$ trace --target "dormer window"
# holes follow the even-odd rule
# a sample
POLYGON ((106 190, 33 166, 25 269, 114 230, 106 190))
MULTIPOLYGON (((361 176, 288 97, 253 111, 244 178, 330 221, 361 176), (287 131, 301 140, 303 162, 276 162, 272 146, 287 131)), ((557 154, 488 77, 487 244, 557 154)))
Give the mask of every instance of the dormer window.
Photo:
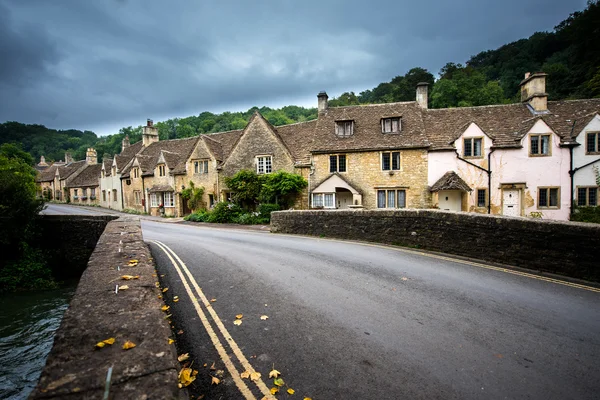
POLYGON ((482 158, 482 148, 483 138, 465 138, 463 142, 464 146, 464 157, 482 158))
POLYGON ((257 174, 268 174, 272 172, 272 156, 268 155, 270 156, 257 156, 256 158, 256 162, 257 174))
POLYGON ((161 177, 166 175, 165 165, 163 164, 162 164, 158 166, 158 171, 160 177, 161 175, 161 177))
POLYGON ((139 168, 133 168, 133 177, 135 178, 139 178, 139 168))
POLYGON ((194 168, 194 174, 207 174, 208 172, 208 160, 198 160, 193 162, 194 168))
POLYGON ((530 156, 550 156, 550 150, 551 136, 543 134, 544 135, 530 135, 530 156))
POLYGON ((401 130, 401 121, 400 117, 394 117, 390 118, 382 118, 381 123, 382 133, 399 133, 401 130))
POLYGON ((336 135, 341 138, 349 137, 353 135, 353 133, 354 121, 350 120, 351 121, 336 121, 336 135))

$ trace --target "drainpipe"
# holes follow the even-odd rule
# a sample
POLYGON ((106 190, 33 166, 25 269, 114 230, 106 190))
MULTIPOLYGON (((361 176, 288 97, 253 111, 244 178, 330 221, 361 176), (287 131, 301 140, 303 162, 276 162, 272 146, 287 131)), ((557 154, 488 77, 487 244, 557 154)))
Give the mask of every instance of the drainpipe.
POLYGON ((142 193, 144 197, 144 203, 143 205, 144 209, 144 213, 148 213, 147 210, 147 204, 149 200, 149 198, 147 198, 147 195, 145 189, 144 180, 143 176, 141 176, 142 182, 142 193))
POLYGON ((121 185, 121 205, 119 211, 123 211, 124 207, 124 194, 123 182, 120 176, 119 178, 118 178, 121 184, 120 187, 121 185))
POLYGON ((310 173, 309 171, 308 182, 308 187, 307 206, 307 210, 310 210, 311 198, 311 177, 314 175, 315 171, 312 154, 311 154, 310 173))
POLYGON ((491 154, 496 150, 492 147, 490 152, 488 154, 488 170, 463 158, 459 156, 458 150, 455 148, 456 157, 460 160, 485 172, 488 176, 488 214, 491 214, 491 173, 492 175, 490 160, 491 162, 491 154))

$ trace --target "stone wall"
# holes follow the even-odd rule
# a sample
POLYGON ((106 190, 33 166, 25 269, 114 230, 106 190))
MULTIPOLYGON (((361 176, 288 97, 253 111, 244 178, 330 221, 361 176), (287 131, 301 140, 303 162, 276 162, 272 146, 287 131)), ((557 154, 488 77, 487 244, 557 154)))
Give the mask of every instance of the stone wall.
POLYGON ((514 266, 554 273, 576 278, 600 282, 600 265, 597 260, 600 249, 600 225, 592 224, 506 217, 466 213, 458 213, 435 210, 315 210, 311 211, 283 211, 273 213, 271 219, 271 231, 277 233, 289 233, 378 242, 442 252, 514 266))
POLYGON ((96 246, 55 337, 54 344, 36 388, 30 399, 56 398, 83 399, 103 399, 108 370, 112 367, 112 377, 110 381, 110 399, 171 399, 184 398, 187 393, 177 387, 178 369, 174 345, 168 345, 168 338, 171 334, 170 328, 160 308, 164 303, 157 297, 160 293, 156 285, 155 269, 148 246, 144 245, 139 218, 125 217, 108 223, 96 246), (115 338, 115 343, 98 349, 95 344, 110 338, 115 338), (137 346, 128 350, 123 350, 125 341, 132 341, 137 346), (139 279, 123 281, 121 275, 139 275, 139 279), (131 258, 140 262, 134 267, 126 266, 131 258), (115 292, 116 285, 128 285, 128 289, 115 292))

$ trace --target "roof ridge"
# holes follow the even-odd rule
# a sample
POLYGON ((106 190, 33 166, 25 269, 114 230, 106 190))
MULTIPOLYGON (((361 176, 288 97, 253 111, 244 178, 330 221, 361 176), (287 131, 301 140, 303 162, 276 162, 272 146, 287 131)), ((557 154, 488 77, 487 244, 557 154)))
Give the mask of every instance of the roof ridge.
POLYGON ((417 100, 413 101, 395 102, 387 103, 365 104, 354 105, 340 106, 335 106, 328 108, 331 109, 338 109, 349 108, 370 107, 377 107, 394 105, 409 104, 417 104, 417 100))
POLYGON ((483 105, 479 106, 459 107, 435 108, 432 108, 424 109, 424 111, 440 111, 455 110, 476 109, 488 108, 499 107, 507 107, 512 106, 523 105, 523 103, 510 103, 506 104, 499 104, 483 105))

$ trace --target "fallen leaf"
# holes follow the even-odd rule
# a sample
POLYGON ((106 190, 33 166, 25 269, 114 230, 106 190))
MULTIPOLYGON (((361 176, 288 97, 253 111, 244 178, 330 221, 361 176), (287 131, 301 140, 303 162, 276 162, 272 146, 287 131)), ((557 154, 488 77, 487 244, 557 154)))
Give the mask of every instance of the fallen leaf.
POLYGON ((136 259, 132 259, 128 262, 131 264, 134 263, 138 264, 136 263, 140 262, 136 259))
POLYGON ((169 345, 174 343, 176 341, 174 340, 170 338, 169 337, 168 342, 169 345))
POLYGON ((163 277, 166 275, 164 274, 159 275, 162 277, 163 277))
POLYGON ((161 299, 164 297, 161 295, 156 296, 159 298, 157 299, 161 299))
POLYGON ((197 375, 199 371, 197 370, 193 370, 192 375, 192 376, 196 376, 197 375))
POLYGON ((282 378, 276 378, 276 380, 275 378, 273 382, 274 384, 275 385, 280 387, 284 385, 285 385, 285 383, 282 378))
POLYGON ((238 326, 242 324, 242 320, 238 320, 240 319, 233 321, 233 324, 238 326))
POLYGON ((206 367, 207 365, 207 363, 205 363, 204 362, 203 367, 206 367))
POLYGON ((250 379, 254 381, 258 381, 256 380, 260 379, 261 375, 260 373, 255 371, 250 374, 250 379))
POLYGON ((157 274, 152 274, 153 277, 157 277, 157 274))
POLYGON ((406 281, 409 279, 405 277, 402 277, 401 280, 406 281))
POLYGON ((128 285, 122 285, 117 288, 120 290, 127 290, 129 289, 128 285))
POLYGON ((106 344, 103 342, 99 342, 94 346, 97 348, 101 348, 105 347, 106 344))
POLYGON ((182 330, 180 330, 176 333, 180 335, 184 333, 184 331, 182 330))
POLYGON ((168 291, 168 287, 166 287, 162 289, 162 291, 163 293, 167 291, 168 291))
POLYGON ((124 280, 140 279, 139 278, 141 277, 138 275, 135 276, 131 275, 124 275, 120 277, 124 280))
POLYGON ((155 282, 155 287, 159 288, 160 287, 160 283, 159 282, 155 282))
POLYGON ((110 338, 105 340, 102 342, 110 345, 111 345, 115 343, 115 338, 110 338))
POLYGON ((243 379, 248 379, 250 377, 250 373, 251 372, 245 371, 241 373, 240 376, 243 379))
POLYGON ((263 315, 259 318, 262 320, 267 320, 269 317, 267 315, 263 315))
POLYGON ((273 387, 270 389, 270 393, 273 395, 274 395, 279 392, 279 388, 277 387, 273 387))
POLYGON ((216 376, 220 378, 223 378, 224 374, 224 370, 217 370, 215 373, 216 376))
POLYGON ((178 356, 178 361, 181 362, 185 361, 185 360, 189 359, 189 353, 185 353, 178 356))
POLYGON ((295 393, 294 389, 290 388, 288 388, 287 391, 288 394, 291 395, 295 394, 295 393))
POLYGON ((212 302, 216 302, 217 301, 216 298, 213 298, 209 301, 212 302))
POLYGON ((213 362, 210 368, 210 370, 215 370, 216 368, 215 367, 215 363, 213 362))
POLYGON ((189 386, 196 378, 193 374, 193 370, 190 368, 182 368, 179 374, 178 380, 181 385, 185 387, 189 386))
POLYGON ((221 381, 217 378, 213 376, 211 381, 211 385, 213 384, 218 385, 220 382, 221 381))
POLYGON ((175 303, 179 301, 178 297, 177 299, 173 299, 173 303, 174 301, 175 303))
POLYGON ((269 373, 269 378, 277 378, 281 373, 278 371, 274 369, 269 373))
POLYGON ((166 311, 169 310, 170 306, 165 305, 164 304, 161 308, 162 311, 166 311))
POLYGON ((174 296, 173 299, 173 300, 177 300, 180 298, 178 296, 174 296))
POLYGON ((312 398, 306 397, 302 400, 312 400, 312 398))
POLYGON ((243 318, 243 314, 238 314, 237 313, 236 318, 239 319, 243 318))
POLYGON ((136 347, 136 344, 130 341, 126 341, 123 346, 124 351, 125 350, 128 350, 133 348, 136 347))
POLYGON ((166 319, 167 319, 171 317, 172 315, 173 314, 168 314, 163 318, 166 319))

